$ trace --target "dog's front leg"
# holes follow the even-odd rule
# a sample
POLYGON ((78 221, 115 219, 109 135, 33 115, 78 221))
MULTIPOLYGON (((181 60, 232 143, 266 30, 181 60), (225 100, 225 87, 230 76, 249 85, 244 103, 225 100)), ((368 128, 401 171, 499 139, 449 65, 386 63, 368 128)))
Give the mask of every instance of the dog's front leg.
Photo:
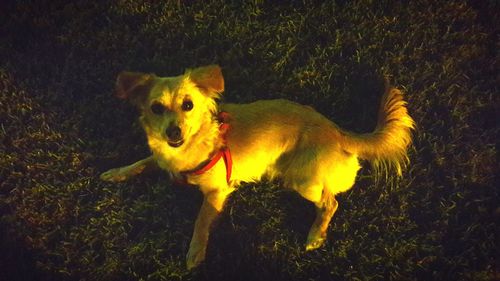
POLYGON ((105 181, 116 182, 124 181, 145 171, 146 170, 151 170, 159 168, 156 161, 152 155, 150 157, 143 159, 132 164, 127 166, 111 169, 101 174, 100 178, 105 181))
POLYGON ((215 190, 204 195, 204 200, 194 226, 194 230, 192 238, 186 260, 187 268, 191 269, 199 265, 205 258, 206 250, 209 237, 210 226, 215 219, 222 210, 226 198, 232 192, 227 190, 223 191, 219 190, 215 190))

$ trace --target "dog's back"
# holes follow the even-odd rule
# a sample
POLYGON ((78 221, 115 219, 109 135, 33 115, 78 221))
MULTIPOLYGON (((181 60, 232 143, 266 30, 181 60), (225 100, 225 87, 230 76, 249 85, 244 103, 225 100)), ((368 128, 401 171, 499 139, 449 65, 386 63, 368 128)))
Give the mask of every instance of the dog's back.
POLYGON ((228 135, 228 145, 231 150, 235 164, 233 174, 235 180, 247 182, 259 180, 264 175, 270 178, 281 177, 287 178, 286 174, 308 174, 308 168, 316 170, 322 164, 317 162, 319 156, 329 150, 334 150, 338 146, 341 132, 335 124, 309 106, 302 105, 286 100, 263 100, 248 104, 224 104, 221 110, 229 112, 231 128, 228 135), (296 172, 291 170, 297 165, 301 168, 296 172))

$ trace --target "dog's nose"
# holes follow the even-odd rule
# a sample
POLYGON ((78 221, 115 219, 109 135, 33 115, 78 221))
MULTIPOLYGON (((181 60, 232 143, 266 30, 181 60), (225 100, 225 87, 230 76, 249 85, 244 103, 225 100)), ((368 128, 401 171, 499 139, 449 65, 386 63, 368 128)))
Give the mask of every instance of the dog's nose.
POLYGON ((177 141, 181 139, 181 130, 178 126, 174 125, 170 125, 166 130, 166 134, 169 139, 173 141, 177 141))

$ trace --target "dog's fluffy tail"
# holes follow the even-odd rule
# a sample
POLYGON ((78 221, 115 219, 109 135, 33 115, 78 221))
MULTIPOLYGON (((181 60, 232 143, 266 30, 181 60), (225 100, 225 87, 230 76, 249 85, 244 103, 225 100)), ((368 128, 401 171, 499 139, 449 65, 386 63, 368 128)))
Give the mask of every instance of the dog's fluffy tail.
POLYGON ((387 175, 387 172, 392 169, 396 170, 398 175, 401 176, 402 170, 409 162, 407 155, 407 149, 411 142, 411 131, 415 126, 413 119, 409 116, 402 93, 397 89, 387 86, 380 105, 377 125, 374 132, 366 134, 347 134, 346 145, 349 150, 357 154, 359 158, 369 160, 378 175, 383 174, 387 175))

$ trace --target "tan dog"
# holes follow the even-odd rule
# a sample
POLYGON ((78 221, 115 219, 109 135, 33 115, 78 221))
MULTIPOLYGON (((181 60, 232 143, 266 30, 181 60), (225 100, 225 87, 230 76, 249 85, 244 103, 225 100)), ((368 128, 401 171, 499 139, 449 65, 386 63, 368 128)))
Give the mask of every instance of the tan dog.
POLYGON ((379 172, 385 172, 392 167, 401 175, 401 168, 408 162, 406 150, 411 141, 411 130, 415 124, 408 114, 400 90, 388 88, 382 98, 377 127, 373 133, 357 135, 343 130, 310 107, 283 100, 258 101, 250 104, 225 104, 219 107, 215 102, 224 89, 224 80, 219 66, 212 65, 188 70, 181 76, 161 78, 151 74, 124 72, 119 75, 116 84, 117 97, 129 100, 140 109, 140 121, 146 133, 152 156, 128 166, 109 170, 101 175, 102 180, 115 182, 125 180, 140 173, 147 168, 159 167, 185 179, 190 184, 198 185, 205 197, 194 227, 194 231, 187 256, 187 266, 190 270, 204 260, 209 234, 210 225, 223 208, 225 199, 242 182, 254 182, 265 176, 271 178, 280 177, 286 186, 293 189, 316 205, 317 216, 309 232, 305 250, 317 249, 325 242, 328 225, 338 205, 334 195, 348 190, 353 186, 359 166, 358 158, 369 160, 379 172), (220 111, 225 113, 221 122, 220 111))

